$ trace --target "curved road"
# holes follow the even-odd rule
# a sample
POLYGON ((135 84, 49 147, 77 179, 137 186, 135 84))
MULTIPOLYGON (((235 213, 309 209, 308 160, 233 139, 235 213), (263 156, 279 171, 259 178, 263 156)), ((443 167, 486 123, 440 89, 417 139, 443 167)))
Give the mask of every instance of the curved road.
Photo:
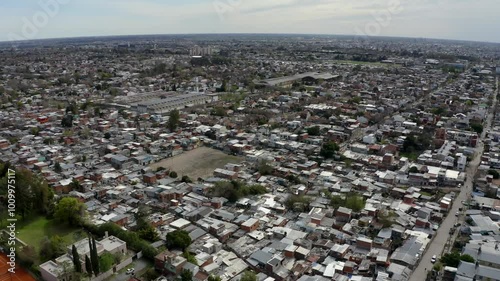
POLYGON ((481 157, 484 151, 484 146, 483 142, 487 132, 491 127, 494 109, 497 103, 498 85, 498 77, 496 80, 496 88, 497 92, 494 95, 493 104, 487 117, 483 132, 480 137, 480 141, 476 149, 475 157, 469 164, 467 170, 466 168, 467 179, 464 186, 459 194, 456 198, 448 215, 440 226, 433 241, 428 246, 419 264, 412 274, 410 280, 411 281, 421 281, 426 280, 427 271, 431 270, 433 265, 431 261, 432 256, 435 255, 439 258, 444 249, 445 245, 450 237, 449 231, 457 221, 455 214, 463 205, 462 201, 466 201, 472 190, 474 176, 480 163, 481 157))

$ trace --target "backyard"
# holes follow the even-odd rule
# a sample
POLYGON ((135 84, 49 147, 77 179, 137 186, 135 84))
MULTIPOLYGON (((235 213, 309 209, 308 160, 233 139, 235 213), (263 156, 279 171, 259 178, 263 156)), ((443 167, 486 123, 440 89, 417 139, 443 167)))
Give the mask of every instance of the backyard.
POLYGON ((80 229, 70 227, 64 224, 62 224, 54 220, 48 220, 47 218, 39 216, 20 223, 19 226, 17 237, 19 239, 31 246, 35 247, 37 254, 40 249, 41 243, 44 237, 50 238, 56 235, 62 238, 67 245, 86 237, 84 231, 80 229))
POLYGON ((176 156, 172 158, 165 159, 150 166, 154 171, 159 167, 163 167, 175 171, 179 177, 186 175, 193 179, 203 178, 212 176, 215 168, 223 168, 226 164, 231 163, 236 164, 242 162, 242 158, 226 154, 220 151, 206 147, 201 147, 196 149, 195 149, 176 156))

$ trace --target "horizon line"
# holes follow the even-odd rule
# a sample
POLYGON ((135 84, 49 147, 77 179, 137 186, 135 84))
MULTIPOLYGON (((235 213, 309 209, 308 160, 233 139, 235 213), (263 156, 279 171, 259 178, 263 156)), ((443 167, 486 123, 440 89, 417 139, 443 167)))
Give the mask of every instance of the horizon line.
POLYGON ((152 36, 174 36, 185 35, 189 36, 204 35, 274 35, 297 36, 335 36, 340 37, 340 36, 356 38, 360 38, 364 40, 368 40, 372 38, 383 38, 406 39, 434 40, 443 41, 449 41, 473 43, 500 44, 500 42, 490 41, 484 41, 460 39, 431 38, 421 37, 381 35, 375 36, 366 36, 351 34, 339 34, 317 33, 165 33, 163 34, 141 34, 119 35, 87 35, 81 36, 59 37, 52 37, 31 39, 19 40, 0 40, 0 44, 10 43, 17 44, 15 43, 21 44, 29 42, 33 42, 51 40, 64 40, 73 39, 96 38, 119 37, 129 37, 152 36))

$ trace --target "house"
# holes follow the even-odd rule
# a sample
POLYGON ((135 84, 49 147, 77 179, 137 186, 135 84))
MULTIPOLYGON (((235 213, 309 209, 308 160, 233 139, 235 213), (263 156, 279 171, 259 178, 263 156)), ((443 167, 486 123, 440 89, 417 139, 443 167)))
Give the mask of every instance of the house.
POLYGON ((164 275, 179 275, 182 271, 183 268, 187 261, 184 257, 178 255, 167 250, 166 250, 155 256, 154 262, 155 270, 164 275))
MULTIPOLYGON (((72 248, 75 246, 79 254, 82 265, 82 269, 85 270, 85 256, 90 256, 89 238, 85 238, 67 247, 67 253, 53 261, 47 261, 39 266, 42 278, 46 281, 69 281, 70 279, 66 279, 63 274, 65 266, 73 267, 72 248)), ((107 232, 105 236, 101 241, 95 241, 98 256, 107 253, 115 255, 119 254, 124 255, 127 253, 127 246, 125 242, 116 237, 107 235, 107 232)), ((129 259, 124 261, 126 264, 122 264, 120 265, 125 266, 133 260, 129 259)))
POLYGON ((241 229, 248 232, 251 232, 258 229, 259 225, 259 220, 255 218, 251 218, 241 224, 241 229))

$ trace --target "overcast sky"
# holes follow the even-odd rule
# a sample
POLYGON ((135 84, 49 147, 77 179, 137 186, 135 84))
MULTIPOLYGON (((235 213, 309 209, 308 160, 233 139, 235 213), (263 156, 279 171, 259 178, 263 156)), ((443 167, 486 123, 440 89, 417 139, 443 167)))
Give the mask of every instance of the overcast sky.
POLYGON ((0 0, 0 41, 15 39, 30 39, 85 36, 151 34, 208 33, 296 33, 319 34, 348 34, 417 37, 500 42, 500 0, 0 0), (51 9, 44 8, 44 3, 51 3, 51 9))

